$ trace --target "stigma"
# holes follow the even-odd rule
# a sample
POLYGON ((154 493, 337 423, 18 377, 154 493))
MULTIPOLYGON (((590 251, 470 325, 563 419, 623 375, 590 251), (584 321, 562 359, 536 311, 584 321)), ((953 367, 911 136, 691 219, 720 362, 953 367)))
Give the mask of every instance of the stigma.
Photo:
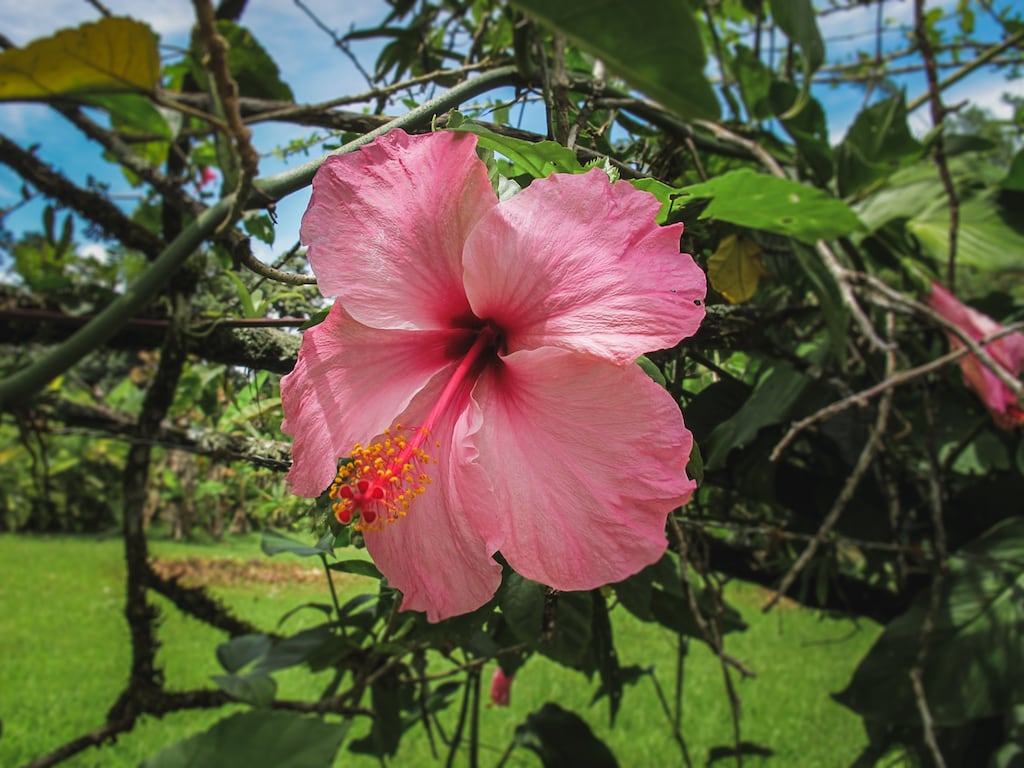
POLYGON ((431 481, 425 470, 428 465, 436 462, 422 447, 430 432, 425 428, 411 430, 411 437, 407 438, 400 424, 391 429, 386 430, 380 440, 367 446, 355 444, 348 460, 342 463, 329 490, 333 511, 339 522, 346 525, 352 523, 355 530, 363 532, 379 530, 407 515, 414 499, 425 492, 431 481))

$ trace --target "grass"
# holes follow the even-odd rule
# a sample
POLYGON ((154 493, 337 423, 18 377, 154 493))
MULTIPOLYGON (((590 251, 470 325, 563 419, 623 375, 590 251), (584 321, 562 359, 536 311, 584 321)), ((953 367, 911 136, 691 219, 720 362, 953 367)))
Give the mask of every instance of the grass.
MULTIPOLYGON (((79 537, 32 537, 1 535, 0 540, 0 714, 0 765, 20 765, 99 725, 125 682, 129 655, 128 635, 122 616, 123 567, 119 541, 79 537)), ((858 718, 830 700, 827 693, 840 689, 879 631, 874 625, 827 618, 810 611, 786 608, 762 615, 763 592, 747 585, 733 585, 727 594, 751 626, 747 632, 728 635, 726 649, 758 674, 757 678, 736 682, 742 702, 742 739, 775 751, 772 758, 746 757, 744 766, 837 766, 849 764, 866 743, 858 718)), ((622 766, 683 764, 649 678, 626 689, 616 726, 609 729, 607 703, 589 704, 597 683, 536 656, 516 675, 510 708, 483 707, 480 720, 484 765, 493 765, 512 739, 517 724, 548 700, 580 714, 617 755, 622 766)), ((710 748, 732 744, 732 721, 718 661, 700 643, 692 643, 685 665, 683 734, 695 765, 705 766, 710 748)), ((207 684, 210 675, 220 672, 213 649, 225 636, 157 599, 162 611, 160 660, 170 689, 187 689, 207 684)), ((180 712, 159 720, 148 718, 112 746, 89 750, 64 763, 72 768, 134 766, 164 746, 205 728, 227 712, 180 712)), ((242 617, 269 630, 289 608, 305 601, 328 601, 325 584, 242 584, 214 589, 242 617)), ((667 697, 672 697, 677 646, 675 638, 616 609, 613 619, 621 664, 653 665, 667 697)), ((200 545, 155 541, 152 548, 157 556, 260 558, 257 537, 242 537, 219 544, 200 545)), ((280 696, 315 697, 325 681, 299 669, 276 674, 280 696)), ((423 729, 414 729, 404 740, 393 766, 434 765, 423 729)), ((341 751, 337 766, 375 766, 378 761, 341 751)), ((517 749, 508 765, 532 766, 540 763, 528 753, 517 749)), ((354 577, 339 588, 352 595, 366 586, 354 577)), ((452 732, 457 706, 443 718, 448 732, 452 732)), ((484 696, 492 667, 484 671, 484 696)), ((301 615, 288 628, 301 628, 301 615)), ((361 735, 365 726, 354 727, 352 735, 361 735)))

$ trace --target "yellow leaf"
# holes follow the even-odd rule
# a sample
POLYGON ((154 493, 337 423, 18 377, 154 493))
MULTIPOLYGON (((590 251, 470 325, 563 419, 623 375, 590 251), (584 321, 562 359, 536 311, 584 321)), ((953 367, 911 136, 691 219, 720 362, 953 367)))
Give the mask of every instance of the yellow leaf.
POLYGON ((708 276, 713 287, 731 303, 741 303, 751 298, 755 293, 761 278, 768 274, 763 265, 761 247, 754 241, 742 236, 730 235, 721 241, 718 248, 708 261, 708 276))
POLYGON ((109 17, 74 29, 61 30, 52 36, 36 40, 22 48, 10 49, 0 54, 0 100, 27 100, 46 99, 56 96, 72 97, 126 91, 153 91, 158 83, 160 67, 155 34, 145 24, 128 18, 109 17))

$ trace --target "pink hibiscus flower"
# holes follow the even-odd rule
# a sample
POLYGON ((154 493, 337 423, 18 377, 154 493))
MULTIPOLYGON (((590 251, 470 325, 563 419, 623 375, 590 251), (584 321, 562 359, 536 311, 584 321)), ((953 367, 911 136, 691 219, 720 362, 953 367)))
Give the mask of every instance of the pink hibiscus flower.
MULTIPOLYGON (((1024 413, 1013 392, 986 366, 981 363, 974 354, 968 354, 958 360, 966 385, 977 393, 989 410, 997 425, 1004 429, 1011 429, 1024 424, 1024 413)), ((933 282, 929 302, 930 306, 940 315, 963 330, 968 336, 976 341, 999 331, 1004 327, 989 317, 959 302, 950 292, 933 282)), ((1024 369, 1024 334, 1017 331, 985 345, 985 349, 997 364, 1013 376, 1019 376, 1024 369)), ((947 334, 952 349, 959 349, 965 345, 954 336, 947 334)))
POLYGON ((705 274, 678 248, 682 225, 658 227, 656 198, 625 183, 611 184, 603 170, 549 176, 499 204, 472 135, 449 131, 414 137, 396 130, 356 152, 330 158, 317 173, 301 233, 322 293, 338 297, 324 322, 306 331, 295 370, 281 381, 285 431, 294 436, 291 488, 300 495, 316 496, 329 486, 338 520, 356 525, 380 570, 403 595, 402 608, 425 611, 430 622, 473 610, 491 599, 501 580, 496 551, 520 574, 560 590, 585 590, 626 578, 659 558, 666 547, 664 528, 667 512, 689 500, 696 484, 684 474, 692 443, 676 401, 633 363, 645 351, 673 346, 696 330, 704 315, 705 274))

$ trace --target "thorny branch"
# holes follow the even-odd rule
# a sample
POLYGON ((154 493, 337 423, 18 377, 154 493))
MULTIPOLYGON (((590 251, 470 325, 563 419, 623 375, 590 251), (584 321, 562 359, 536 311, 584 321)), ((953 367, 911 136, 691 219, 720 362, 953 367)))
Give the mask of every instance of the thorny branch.
POLYGON ((219 227, 218 232, 228 230, 240 216, 246 205, 258 171, 259 155, 251 143, 252 131, 243 123, 238 102, 239 97, 238 86, 230 74, 227 59, 227 42, 216 29, 216 19, 210 0, 193 0, 197 18, 199 34, 208 54, 208 72, 212 74, 219 104, 224 114, 235 157, 237 157, 239 164, 234 206, 219 227))

